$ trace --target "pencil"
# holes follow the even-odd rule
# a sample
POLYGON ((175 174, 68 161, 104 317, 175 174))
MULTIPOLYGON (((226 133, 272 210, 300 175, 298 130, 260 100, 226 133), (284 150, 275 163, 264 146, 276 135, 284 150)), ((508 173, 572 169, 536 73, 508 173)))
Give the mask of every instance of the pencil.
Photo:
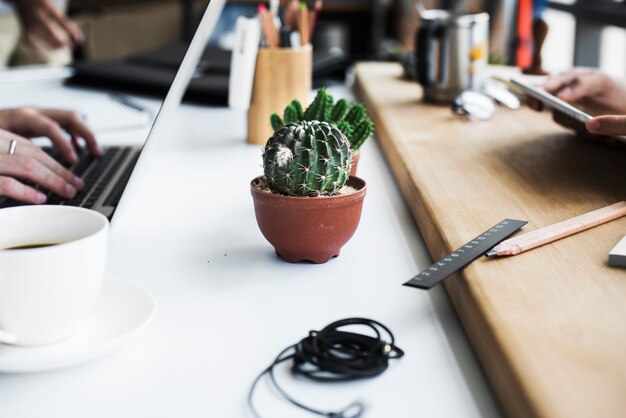
POLYGON ((310 39, 309 34, 310 34, 309 29, 309 11, 307 6, 305 2, 300 2, 299 28, 301 36, 301 43, 303 46, 309 44, 310 39))
POLYGON ((547 226, 513 238, 503 241, 486 254, 488 256, 512 256, 577 233, 591 228, 616 219, 626 215, 626 201, 621 201, 606 207, 589 212, 558 223, 547 226))
POLYGON ((258 12, 264 35, 270 48, 274 48, 279 46, 279 36, 276 28, 274 24, 273 19, 271 14, 266 8, 263 4, 258 4, 258 12))
POLYGON ((292 29, 296 28, 298 24, 298 20, 299 6, 297 0, 289 0, 286 9, 284 13, 284 22, 285 26, 287 26, 292 29))
POLYGON ((319 15, 323 6, 323 0, 315 0, 314 7, 310 17, 310 22, 309 26, 311 35, 309 36, 313 37, 315 26, 319 17, 319 15))

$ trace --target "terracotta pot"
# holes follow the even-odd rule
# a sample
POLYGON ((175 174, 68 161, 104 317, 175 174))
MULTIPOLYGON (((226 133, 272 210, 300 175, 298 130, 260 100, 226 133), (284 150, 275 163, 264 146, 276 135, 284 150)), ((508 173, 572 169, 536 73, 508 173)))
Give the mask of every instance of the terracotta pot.
POLYGON ((357 150, 357 151, 353 153, 352 160, 352 164, 350 174, 350 176, 356 176, 357 174, 357 167, 360 157, 360 150, 357 150))
POLYGON ((331 258, 339 255, 341 247, 352 237, 359 223, 363 201, 366 191, 366 183, 358 177, 350 177, 347 184, 358 191, 349 195, 310 197, 298 197, 281 195, 259 190, 255 186, 264 176, 260 176, 251 181, 251 189, 257 222, 263 235, 274 247, 277 254, 288 262, 310 261, 314 263, 325 263, 331 258))

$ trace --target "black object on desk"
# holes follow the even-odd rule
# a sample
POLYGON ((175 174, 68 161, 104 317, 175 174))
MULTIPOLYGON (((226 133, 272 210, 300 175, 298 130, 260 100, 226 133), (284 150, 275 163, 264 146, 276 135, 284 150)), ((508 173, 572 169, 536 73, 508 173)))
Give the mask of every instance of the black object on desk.
POLYGON ((248 405, 254 418, 262 418, 254 405, 253 396, 257 385, 264 375, 268 375, 275 390, 291 404, 311 413, 331 418, 361 418, 365 408, 363 402, 354 402, 340 411, 323 411, 306 405, 291 397, 277 382, 274 375, 274 369, 277 365, 290 360, 294 361, 291 367, 292 373, 319 382, 345 382, 374 377, 381 374, 387 369, 389 360, 398 359, 404 356, 404 351, 395 344, 395 338, 391 330, 381 323, 372 319, 356 317, 344 319, 331 323, 319 331, 309 331, 308 336, 284 349, 255 379, 248 394, 248 405), (369 328, 369 334, 345 330, 345 327, 354 326, 369 328))
MULTIPOLYGON (((164 98, 167 93, 187 49, 186 44, 177 44, 146 53, 139 54, 120 60, 99 61, 79 63, 75 64, 75 75, 65 82, 70 85, 80 85, 104 89, 143 94, 164 98)), ((197 73, 190 83, 183 100, 225 106, 228 102, 228 92, 231 52, 217 47, 207 46, 199 63, 197 73)), ((313 52, 313 78, 317 79, 329 76, 336 72, 344 70, 348 62, 347 56, 342 50, 336 50, 313 52)))
POLYGON ((430 289, 447 277, 468 264, 485 253, 528 223, 524 221, 509 219, 504 219, 475 238, 433 264, 427 269, 423 271, 404 284, 404 285, 424 289, 430 289))

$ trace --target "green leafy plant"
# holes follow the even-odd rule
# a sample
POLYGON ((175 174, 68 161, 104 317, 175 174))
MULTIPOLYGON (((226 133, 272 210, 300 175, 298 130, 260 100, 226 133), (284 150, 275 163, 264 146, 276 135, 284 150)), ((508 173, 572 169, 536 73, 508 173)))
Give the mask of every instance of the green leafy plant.
POLYGON ((295 196, 309 196, 334 195, 344 186, 349 177, 352 161, 352 153, 349 142, 344 133, 334 125, 326 122, 313 120, 290 122, 283 126, 279 126, 267 143, 264 149, 263 156, 264 173, 270 190, 276 193, 295 196))
POLYGON ((275 131, 284 126, 290 123, 301 121, 315 121, 326 122, 334 125, 347 137, 352 151, 356 152, 371 135, 375 129, 372 121, 369 117, 363 104, 358 102, 349 104, 345 99, 340 99, 335 103, 333 98, 324 87, 317 94, 314 100, 304 112, 299 101, 294 100, 285 108, 282 118, 277 113, 271 114, 270 121, 272 127, 275 131))

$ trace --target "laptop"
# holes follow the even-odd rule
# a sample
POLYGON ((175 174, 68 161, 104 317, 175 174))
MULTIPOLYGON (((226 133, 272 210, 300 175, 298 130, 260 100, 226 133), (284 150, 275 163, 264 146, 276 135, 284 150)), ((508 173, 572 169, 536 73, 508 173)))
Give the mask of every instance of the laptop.
MULTIPOLYGON (((69 85, 84 86, 160 97, 164 97, 187 49, 187 45, 177 44, 138 54, 122 59, 80 63, 75 66, 75 74, 65 82, 69 85)), ((230 68, 232 51, 207 45, 197 68, 197 75, 191 81, 184 96, 183 101, 205 104, 228 105, 230 68)), ((340 49, 321 50, 313 48, 312 74, 314 86, 326 79, 342 75, 348 63, 348 55, 340 49)))
MULTIPOLYGON (((142 165, 150 151, 150 145, 157 141, 156 137, 162 134, 167 123, 174 111, 180 104, 183 96, 195 72, 203 51, 216 25, 226 0, 211 0, 173 80, 166 96, 154 120, 142 147, 105 147, 103 156, 96 159, 89 156, 86 152, 80 156, 79 162, 69 168, 84 180, 86 186, 72 199, 65 199, 49 191, 46 204, 68 205, 84 207, 98 211, 111 219, 125 194, 133 183, 133 173, 142 165)), ((4 197, 0 197, 0 208, 23 205, 28 204, 4 197)), ((55 150, 50 148, 49 153, 56 157, 55 150)))

